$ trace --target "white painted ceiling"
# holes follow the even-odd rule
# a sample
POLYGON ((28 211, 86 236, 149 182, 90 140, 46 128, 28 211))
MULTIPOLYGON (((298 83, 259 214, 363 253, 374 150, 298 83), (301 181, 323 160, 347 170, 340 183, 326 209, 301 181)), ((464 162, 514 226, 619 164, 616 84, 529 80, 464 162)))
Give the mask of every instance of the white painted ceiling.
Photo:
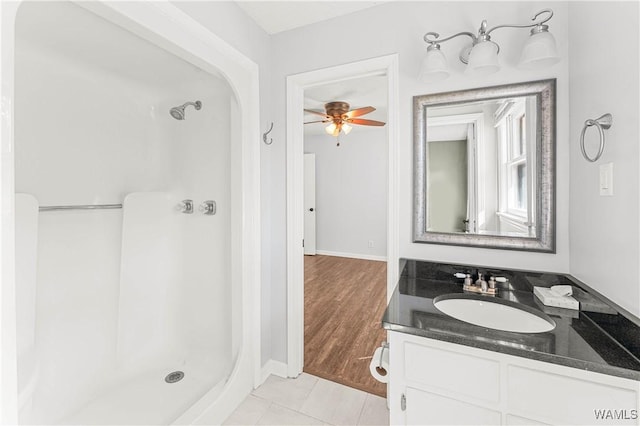
POLYGON ((253 20, 269 34, 275 34, 332 18, 348 14, 380 4, 386 1, 328 1, 324 0, 306 1, 251 1, 237 0, 238 6, 244 10, 253 20))

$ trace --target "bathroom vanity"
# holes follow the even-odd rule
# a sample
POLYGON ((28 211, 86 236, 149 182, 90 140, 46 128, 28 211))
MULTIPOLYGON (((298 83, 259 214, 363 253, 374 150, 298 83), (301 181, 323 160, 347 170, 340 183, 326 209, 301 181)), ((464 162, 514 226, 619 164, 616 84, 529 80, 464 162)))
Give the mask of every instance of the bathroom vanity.
POLYGON ((383 326, 389 331, 390 361, 389 403, 391 424, 508 424, 639 424, 640 390, 640 327, 621 314, 613 307, 588 292, 585 285, 566 275, 403 260, 401 277, 383 319, 383 326), (548 318, 555 325, 551 331, 528 333, 498 330, 461 321, 443 313, 433 304, 445 296, 450 298, 457 294, 464 298, 463 280, 453 274, 478 272, 506 278, 506 282, 500 283, 496 296, 471 296, 489 302, 496 300, 548 318), (554 285, 571 285, 580 296, 581 310, 545 307, 533 294, 533 286, 549 287, 554 285))

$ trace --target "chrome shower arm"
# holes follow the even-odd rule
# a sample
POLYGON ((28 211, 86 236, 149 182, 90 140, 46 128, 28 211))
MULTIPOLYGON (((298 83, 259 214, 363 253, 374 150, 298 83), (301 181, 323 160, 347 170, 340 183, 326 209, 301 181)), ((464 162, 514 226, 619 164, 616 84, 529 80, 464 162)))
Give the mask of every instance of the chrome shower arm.
POLYGON ((196 101, 194 102, 187 102, 182 105, 181 108, 185 108, 187 106, 192 105, 194 106, 196 110, 200 110, 202 106, 202 105, 201 101, 196 101))

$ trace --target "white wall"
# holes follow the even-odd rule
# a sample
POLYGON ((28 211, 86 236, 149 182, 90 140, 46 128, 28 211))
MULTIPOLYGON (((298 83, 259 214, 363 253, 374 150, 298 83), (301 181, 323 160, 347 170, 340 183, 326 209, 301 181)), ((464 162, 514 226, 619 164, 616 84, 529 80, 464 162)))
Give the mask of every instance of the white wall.
MULTIPOLYGON (((568 141, 571 155, 570 217, 571 273, 636 316, 640 318, 639 205, 639 143, 640 125, 639 96, 639 6, 637 2, 569 2, 570 66, 570 137, 568 141), (613 114, 613 126, 605 131, 606 145, 603 155, 596 163, 587 162, 582 156, 579 146, 579 138, 585 119, 598 117, 605 113, 613 114), (599 166, 608 163, 614 163, 614 195, 610 197, 599 196, 599 166), (598 32, 584 30, 598 27, 598 32)), ((585 136, 588 151, 592 156, 597 152, 598 130, 592 127, 585 136)))
POLYGON ((263 360, 286 361, 286 316, 285 95, 285 79, 288 75, 398 52, 400 56, 400 187, 401 255, 410 258, 481 264, 572 273, 632 311, 638 312, 638 191, 625 184, 638 186, 637 101, 630 98, 637 91, 637 4, 609 6, 614 2, 593 3, 589 2, 405 2, 398 1, 269 37, 232 2, 176 2, 178 6, 260 65, 262 125, 266 128, 271 120, 275 121, 272 147, 262 146, 263 268, 262 338, 263 360), (415 95, 557 77, 557 214, 557 254, 544 254, 411 243, 412 171, 411 97, 415 95), (490 25, 526 22, 534 12, 551 6, 556 14, 548 24, 558 43, 562 62, 544 71, 521 71, 512 67, 528 34, 527 30, 499 29, 492 36, 501 46, 500 59, 506 66, 498 73, 483 79, 470 79, 462 75, 463 65, 455 60, 464 40, 460 38, 443 44, 442 48, 455 72, 447 81, 422 85, 416 78, 425 47, 421 37, 429 30, 445 35, 477 29, 482 19, 487 19, 490 25), (582 159, 576 145, 583 120, 598 115, 606 109, 614 114, 614 126, 607 134, 611 140, 600 163, 615 161, 616 196, 608 200, 597 197, 597 170, 582 159), (612 266, 630 273, 613 287, 597 285, 612 266), (357 48, 338 49, 326 40, 325 34, 339 34, 357 48), (589 33, 583 19, 607 30, 589 33), (610 55, 600 62, 590 61, 596 53, 610 55), (614 74, 624 73, 625 78, 610 78, 614 74), (600 108, 601 99, 612 101, 600 108), (636 86, 627 90, 627 80, 636 86), (572 101, 569 105, 570 76, 572 101), (611 250, 611 240, 619 248, 611 250), (569 56, 569 36, 572 52, 569 56))
MULTIPOLYGON (((568 53, 567 3, 553 3, 555 15, 549 26, 556 38, 563 62, 543 71, 520 71, 513 67, 519 57, 521 47, 528 36, 528 30, 499 29, 492 36, 501 46, 501 59, 505 66, 499 73, 485 78, 470 79, 462 74, 463 65, 455 61, 464 39, 444 43, 442 49, 448 57, 455 73, 445 82, 430 84, 418 83, 417 76, 422 56, 426 48, 422 38, 426 31, 437 31, 443 34, 476 30, 482 19, 487 19, 490 26, 502 23, 525 22, 536 12, 546 7, 548 3, 523 2, 410 2, 397 1, 382 4, 360 12, 277 34, 273 38, 273 69, 272 90, 276 121, 284 122, 286 109, 285 76, 398 52, 400 61, 399 185, 400 255, 409 258, 564 272, 569 271, 568 202, 569 197, 568 96, 568 53), (557 77, 557 198, 557 254, 545 254, 412 243, 412 96, 468 88, 543 79, 557 77), (326 34, 337 34, 355 48, 336 49, 334 43, 327 43, 326 34)), ((285 217, 285 187, 280 180, 271 185, 271 214, 282 219, 272 222, 271 236, 272 240, 272 312, 286 312, 285 257, 286 226, 285 217)), ((272 316, 272 357, 280 361, 286 361, 286 317, 282 314, 272 316)), ((285 146, 273 146, 271 168, 285 172, 285 146)), ((275 140, 284 140, 284 127, 276 127, 275 140)))
POLYGON ((304 146, 305 152, 316 153, 316 218, 317 230, 316 247, 319 252, 339 253, 367 258, 385 258, 387 239, 387 134, 384 128, 368 128, 361 126, 355 126, 350 135, 340 135, 340 146, 336 146, 336 138, 328 135, 305 135, 304 146), (368 241, 373 241, 373 247, 368 247, 368 241))

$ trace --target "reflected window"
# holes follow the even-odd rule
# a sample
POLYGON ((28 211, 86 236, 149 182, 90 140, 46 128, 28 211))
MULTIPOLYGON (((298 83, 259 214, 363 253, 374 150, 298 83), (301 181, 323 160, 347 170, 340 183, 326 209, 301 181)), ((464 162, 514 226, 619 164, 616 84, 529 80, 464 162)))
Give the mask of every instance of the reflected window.
POLYGON ((530 175, 532 169, 533 152, 529 152, 527 141, 528 132, 527 123, 530 114, 535 114, 534 110, 527 105, 527 99, 523 97, 506 100, 495 113, 495 126, 498 134, 499 172, 498 180, 500 229, 507 231, 521 230, 533 234, 533 201, 529 197, 529 186, 533 179, 530 175))

